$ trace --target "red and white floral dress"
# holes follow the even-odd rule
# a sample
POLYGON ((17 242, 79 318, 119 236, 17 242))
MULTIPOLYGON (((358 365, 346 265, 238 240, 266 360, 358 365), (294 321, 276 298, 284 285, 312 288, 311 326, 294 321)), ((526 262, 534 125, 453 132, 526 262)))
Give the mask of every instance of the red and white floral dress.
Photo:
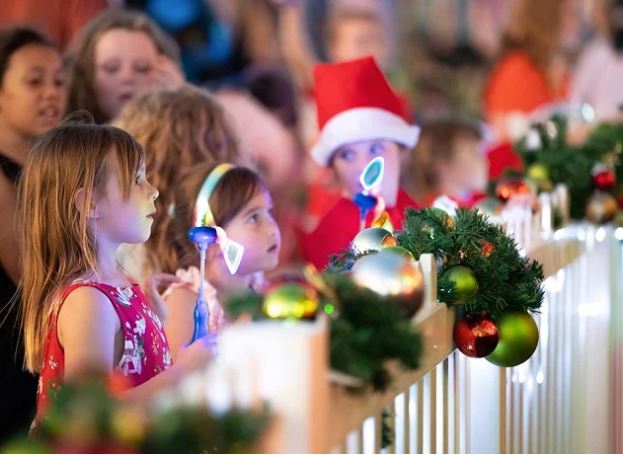
POLYGON ((50 396, 58 386, 63 383, 64 373, 64 351, 59 341, 57 331, 57 319, 60 308, 69 294, 78 287, 87 286, 93 287, 104 293, 109 299, 119 318, 124 342, 124 350, 122 356, 112 373, 122 376, 124 385, 129 388, 135 387, 147 381, 169 367, 172 363, 167 339, 161 321, 148 302, 137 283, 125 289, 98 282, 88 281, 77 281, 68 286, 62 294, 57 307, 51 316, 49 328, 44 347, 44 364, 40 373, 37 395, 37 416, 41 417, 49 403, 50 396))

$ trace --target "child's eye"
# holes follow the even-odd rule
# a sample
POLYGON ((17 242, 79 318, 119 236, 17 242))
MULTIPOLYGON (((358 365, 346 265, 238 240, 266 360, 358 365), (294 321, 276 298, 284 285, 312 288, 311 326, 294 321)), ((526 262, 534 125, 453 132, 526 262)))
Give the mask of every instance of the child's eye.
POLYGON ((134 70, 138 73, 142 74, 146 74, 150 73, 152 70, 152 66, 146 63, 139 63, 134 66, 134 70))
POLYGON ((135 184, 139 184, 143 182, 144 176, 141 174, 137 174, 135 178, 135 184))
POLYGON ((110 63, 108 64, 104 64, 102 67, 103 71, 111 75, 119 71, 120 69, 120 64, 116 63, 110 63))
POLYGON ((259 222, 259 214, 255 213, 249 217, 249 221, 255 224, 259 222))
POLYGON ((375 156, 382 154, 384 150, 382 144, 374 143, 370 148, 370 153, 375 156))
POLYGON ((355 158, 355 153, 353 150, 349 149, 342 149, 337 152, 337 157, 342 160, 350 162, 354 160, 355 158))
POLYGON ((41 85, 42 81, 42 79, 40 78, 30 78, 32 79, 27 79, 26 83, 31 86, 36 86, 41 85))
POLYGON ((65 76, 57 76, 54 81, 54 84, 55 86, 60 88, 65 86, 66 82, 66 80, 65 76))

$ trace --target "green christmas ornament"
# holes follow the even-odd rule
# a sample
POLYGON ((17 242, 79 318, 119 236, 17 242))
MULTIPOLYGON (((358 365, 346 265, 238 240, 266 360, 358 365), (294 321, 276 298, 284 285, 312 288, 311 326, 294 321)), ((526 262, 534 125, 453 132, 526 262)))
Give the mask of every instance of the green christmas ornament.
POLYGON ((288 282, 270 287, 265 297, 262 308, 264 314, 271 319, 310 319, 315 316, 319 305, 319 298, 318 293, 312 286, 302 282, 288 282))
POLYGON ((461 304, 467 304, 474 297, 478 290, 478 283, 473 272, 470 268, 463 266, 454 266, 449 269, 443 274, 443 278, 453 283, 452 296, 451 301, 446 303, 461 304))
POLYGON ((368 251, 378 251, 388 246, 393 246, 398 243, 392 233, 385 229, 377 227, 372 228, 368 228, 361 231, 356 235, 351 244, 351 248, 355 254, 362 254, 368 251))
POLYGON ((550 176, 549 169, 546 164, 540 162, 536 162, 528 167, 526 172, 526 176, 534 180, 549 180, 550 176))
POLYGON ((553 187, 552 181, 550 179, 550 174, 548 166, 540 161, 529 166, 526 172, 526 178, 535 183, 537 190, 542 191, 550 191, 553 187))
POLYGON ((496 324, 498 328, 499 340, 495 349, 486 359, 490 362, 501 367, 512 367, 520 364, 529 359, 537 348, 539 337, 539 332, 535 320, 526 312, 521 312, 513 311, 504 313, 495 320, 496 324))

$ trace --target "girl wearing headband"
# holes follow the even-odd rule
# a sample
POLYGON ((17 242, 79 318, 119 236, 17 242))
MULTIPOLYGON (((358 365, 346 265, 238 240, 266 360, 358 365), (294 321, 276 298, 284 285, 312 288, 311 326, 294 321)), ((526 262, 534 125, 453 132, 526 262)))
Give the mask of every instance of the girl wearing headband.
POLYGON ((248 168, 224 164, 213 166, 202 164, 194 167, 182 178, 176 190, 174 206, 167 229, 168 247, 162 250, 161 260, 164 272, 176 272, 186 283, 172 285, 164 294, 166 304, 171 310, 165 327, 174 360, 182 346, 189 342, 193 333, 193 312, 200 282, 198 269, 199 255, 195 246, 187 237, 188 231, 193 226, 217 226, 223 229, 227 239, 239 244, 245 249, 241 261, 235 273, 231 273, 223 254, 223 239, 207 248, 205 278, 211 286, 207 286, 206 297, 209 308, 209 329, 214 332, 219 330, 225 325, 225 317, 219 301, 223 301, 229 296, 249 288, 256 289, 265 272, 277 267, 281 241, 280 231, 273 217, 271 196, 257 173, 248 168))

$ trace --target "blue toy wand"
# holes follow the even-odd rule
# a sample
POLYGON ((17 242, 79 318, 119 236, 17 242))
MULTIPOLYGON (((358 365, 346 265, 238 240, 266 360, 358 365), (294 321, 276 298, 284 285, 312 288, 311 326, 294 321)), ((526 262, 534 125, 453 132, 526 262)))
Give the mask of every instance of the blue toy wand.
POLYGON ((208 246, 218 241, 221 243, 225 262, 231 274, 235 274, 240 264, 244 251, 244 247, 240 244, 230 239, 228 239, 224 230, 218 227, 204 226, 195 226, 188 231, 188 237, 198 248, 200 255, 200 284, 193 314, 194 320, 194 328, 191 343, 198 339, 208 335, 209 308, 205 296, 205 254, 208 246))
POLYGON ((359 207, 360 225, 360 230, 365 229, 367 214, 378 204, 378 198, 371 193, 374 188, 380 185, 383 177, 384 169, 384 159, 381 157, 376 157, 369 162, 363 170, 360 177, 360 182, 364 190, 354 195, 354 203, 359 207))
POLYGON ((194 328, 191 343, 200 338, 205 337, 208 333, 209 308, 205 296, 205 256, 208 246, 216 241, 218 237, 216 229, 213 227, 200 226, 191 228, 188 233, 188 237, 192 242, 196 244, 200 254, 200 284, 193 314, 194 320, 194 328))

